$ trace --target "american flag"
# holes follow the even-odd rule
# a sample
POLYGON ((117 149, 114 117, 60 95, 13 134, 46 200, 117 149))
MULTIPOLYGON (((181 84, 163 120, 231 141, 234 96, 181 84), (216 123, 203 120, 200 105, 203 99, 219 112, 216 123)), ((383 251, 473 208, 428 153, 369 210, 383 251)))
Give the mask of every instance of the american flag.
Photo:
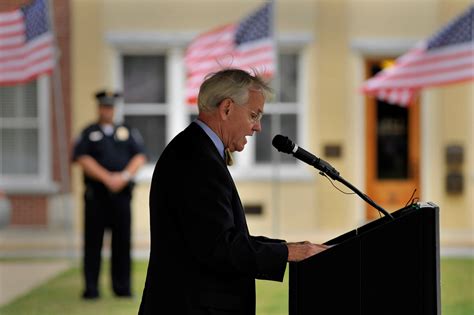
POLYGON ((363 89, 365 93, 374 95, 385 102, 402 106, 407 106, 414 100, 417 93, 422 87, 436 86, 465 81, 474 79, 474 43, 473 39, 474 27, 473 21, 474 13, 474 4, 469 9, 447 25, 429 39, 420 43, 412 50, 397 59, 394 66, 379 73, 364 84, 363 89))
POLYGON ((30 4, 20 9, 4 12, 0 12, 0 85, 6 85, 23 83, 34 79, 40 75, 46 73, 50 73, 54 67, 54 41, 48 19, 48 8, 44 0, 35 0, 30 4))
POLYGON ((185 61, 187 71, 186 96, 188 103, 195 104, 197 99, 199 88, 205 77, 208 73, 215 72, 227 67, 239 68, 249 71, 256 71, 262 75, 267 77, 271 77, 275 71, 275 53, 273 39, 272 21, 273 9, 273 2, 268 2, 259 9, 236 24, 231 24, 219 27, 198 36, 188 47, 186 52, 185 61))

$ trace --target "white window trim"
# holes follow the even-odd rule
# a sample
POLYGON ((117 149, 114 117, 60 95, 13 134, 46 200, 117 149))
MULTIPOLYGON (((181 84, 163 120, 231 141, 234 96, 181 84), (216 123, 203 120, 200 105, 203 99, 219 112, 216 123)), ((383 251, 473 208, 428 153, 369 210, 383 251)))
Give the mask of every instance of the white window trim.
POLYGON ((371 57, 373 56, 377 57, 382 56, 397 56, 402 54, 406 52, 410 49, 414 47, 419 40, 411 38, 394 38, 390 39, 384 38, 353 38, 350 43, 351 50, 365 57, 371 57))
POLYGON ((46 75, 42 75, 37 80, 37 101, 38 106, 37 110, 38 114, 37 124, 38 128, 38 175, 0 175, 0 188, 8 193, 53 193, 58 191, 58 186, 52 179, 51 139, 50 106, 50 78, 46 75))
MULTIPOLYGON (((167 57, 167 98, 167 143, 187 126, 190 114, 198 112, 186 104, 184 92, 185 88, 185 75, 184 56, 185 48, 198 33, 194 32, 145 32, 113 31, 105 33, 105 41, 112 46, 114 53, 112 74, 114 87, 121 90, 123 86, 121 71, 122 67, 122 55, 127 54, 146 54, 165 53, 167 57)), ((230 170, 236 180, 242 181, 249 180, 258 180, 265 181, 275 179, 276 173, 279 180, 313 180, 314 174, 307 169, 303 163, 298 161, 295 165, 281 165, 277 168, 275 164, 260 165, 253 162, 253 155, 254 145, 250 145, 255 140, 249 137, 249 142, 244 153, 237 160, 244 166, 231 167, 230 170)), ((299 106, 297 112, 299 144, 304 147, 307 142, 307 114, 308 93, 306 84, 308 76, 308 70, 306 66, 308 57, 303 48, 313 40, 312 34, 305 32, 297 32, 278 34, 277 43, 279 48, 297 50, 300 55, 299 62, 300 84, 298 94, 299 106)), ((139 171, 136 177, 136 181, 150 181, 153 173, 154 165, 148 164, 139 171)), ((123 118, 123 108, 119 105, 117 116, 123 118)))

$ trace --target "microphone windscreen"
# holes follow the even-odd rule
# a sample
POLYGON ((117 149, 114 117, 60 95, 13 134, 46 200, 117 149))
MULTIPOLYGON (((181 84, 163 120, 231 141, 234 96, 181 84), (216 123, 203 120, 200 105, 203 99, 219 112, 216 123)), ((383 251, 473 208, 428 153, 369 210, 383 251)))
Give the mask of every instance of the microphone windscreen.
POLYGON ((275 135, 272 141, 272 145, 279 151, 290 154, 292 153, 294 147, 294 143, 287 137, 280 135, 275 135))

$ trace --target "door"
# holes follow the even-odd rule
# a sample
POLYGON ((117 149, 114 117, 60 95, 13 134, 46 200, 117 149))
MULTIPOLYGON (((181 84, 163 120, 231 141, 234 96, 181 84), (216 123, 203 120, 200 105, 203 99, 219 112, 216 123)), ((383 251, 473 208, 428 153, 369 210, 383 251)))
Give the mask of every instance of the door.
MULTIPOLYGON (((419 166, 420 156, 420 146, 419 105, 418 101, 407 107, 402 107, 384 102, 372 97, 366 97, 366 192, 369 197, 389 212, 402 208, 414 198, 420 198, 420 170, 419 166)), ((371 77, 382 69, 386 65, 392 60, 380 60, 367 60, 367 78, 371 77)), ((373 208, 367 205, 366 212, 366 219, 371 220, 377 218, 380 214, 373 208)))

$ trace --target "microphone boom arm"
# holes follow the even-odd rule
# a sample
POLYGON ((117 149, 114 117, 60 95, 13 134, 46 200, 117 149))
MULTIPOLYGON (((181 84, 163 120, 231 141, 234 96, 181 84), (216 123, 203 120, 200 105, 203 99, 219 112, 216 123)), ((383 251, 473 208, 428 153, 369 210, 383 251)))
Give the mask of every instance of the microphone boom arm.
POLYGON ((272 141, 272 145, 279 151, 289 154, 291 154, 296 158, 314 167, 319 170, 321 175, 326 175, 332 179, 340 182, 350 189, 365 201, 380 212, 389 217, 393 220, 394 218, 391 214, 376 203, 365 194, 358 190, 357 188, 340 176, 339 172, 327 162, 322 159, 317 157, 300 147, 289 139, 290 138, 280 135, 276 135, 272 141))
POLYGON ((394 218, 390 213, 376 203, 365 194, 363 193, 350 183, 347 181, 342 177, 338 175, 333 177, 331 175, 321 171, 321 173, 323 173, 329 176, 335 180, 340 182, 343 184, 355 193, 370 205, 376 209, 380 212, 381 212, 386 216, 390 217, 393 221, 394 218))

